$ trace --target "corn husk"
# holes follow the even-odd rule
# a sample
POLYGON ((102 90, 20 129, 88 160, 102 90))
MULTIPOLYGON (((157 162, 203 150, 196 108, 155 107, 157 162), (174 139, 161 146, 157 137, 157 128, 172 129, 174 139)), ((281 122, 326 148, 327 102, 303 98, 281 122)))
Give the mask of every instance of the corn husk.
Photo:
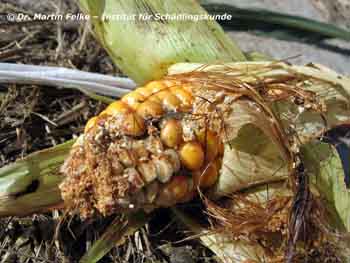
POLYGON ((140 85, 154 79, 158 79, 166 74, 168 67, 174 63, 187 61, 194 62, 204 62, 211 63, 217 61, 227 62, 232 61, 242 61, 246 58, 240 50, 224 32, 215 20, 201 20, 196 22, 190 19, 186 20, 172 20, 160 21, 156 16, 160 14, 179 15, 179 14, 206 15, 206 11, 195 1, 181 0, 177 1, 147 0, 136 1, 124 0, 107 0, 103 1, 85 0, 80 0, 81 7, 93 17, 94 31, 98 39, 105 48, 118 68, 140 85), (140 18, 139 15, 153 16, 147 19, 140 18), (121 17, 110 18, 114 15, 121 17))
MULTIPOLYGON (((279 180, 287 177, 293 162, 288 156, 288 151, 297 151, 300 146, 320 136, 330 128, 349 123, 350 119, 350 79, 340 75, 321 65, 295 66, 280 62, 242 62, 222 65, 188 64, 177 64, 169 68, 169 75, 184 74, 198 70, 226 75, 232 78, 234 88, 236 82, 240 84, 248 85, 248 89, 254 90, 263 83, 266 90, 274 90, 280 92, 281 98, 271 101, 266 98, 257 96, 251 96, 251 100, 239 101, 232 105, 234 114, 226 120, 228 128, 224 159, 220 177, 215 192, 220 196, 254 185, 279 180), (301 94, 302 105, 293 102, 289 94, 301 94), (275 122, 280 123, 280 128, 284 133, 281 138, 277 137, 275 122), (264 106, 271 110, 268 117, 264 111, 264 106)), ((237 93, 242 92, 237 89, 237 93)))
POLYGON ((111 249, 117 245, 118 246, 124 243, 127 236, 131 235, 148 222, 150 216, 142 212, 137 212, 126 216, 122 215, 118 215, 113 221, 100 238, 94 243, 92 247, 83 257, 79 262, 84 263, 93 263, 97 262, 111 249))
POLYGON ((325 204, 332 213, 333 217, 333 226, 336 226, 339 231, 350 232, 350 216, 349 212, 350 208, 350 190, 346 187, 344 179, 345 175, 341 160, 334 146, 325 143, 317 142, 312 142, 301 149, 305 166, 309 173, 312 179, 312 185, 317 189, 318 193, 325 202, 325 204))
POLYGON ((59 169, 70 150, 75 140, 71 140, 63 144, 41 151, 29 155, 23 159, 9 165, 0 168, 0 216, 23 216, 38 212, 43 212, 56 207, 60 207, 63 205, 58 185, 63 178, 59 175, 59 169))

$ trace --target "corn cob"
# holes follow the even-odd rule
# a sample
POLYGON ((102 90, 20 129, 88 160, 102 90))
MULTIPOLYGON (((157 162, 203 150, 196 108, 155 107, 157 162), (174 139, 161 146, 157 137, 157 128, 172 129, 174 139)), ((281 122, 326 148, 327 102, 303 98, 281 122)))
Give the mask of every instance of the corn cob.
POLYGON ((222 102, 224 94, 200 88, 200 97, 195 95, 199 88, 192 85, 173 80, 152 81, 145 86, 137 89, 111 104, 102 112, 88 121, 84 132, 73 148, 70 156, 62 168, 63 173, 67 176, 60 186, 63 198, 68 206, 74 209, 78 209, 82 217, 88 217, 97 212, 103 215, 108 215, 116 212, 141 208, 148 210, 158 207, 165 207, 189 200, 195 196, 197 187, 205 189, 215 184, 220 169, 223 152, 223 144, 220 135, 222 117, 214 105, 216 100, 222 102))

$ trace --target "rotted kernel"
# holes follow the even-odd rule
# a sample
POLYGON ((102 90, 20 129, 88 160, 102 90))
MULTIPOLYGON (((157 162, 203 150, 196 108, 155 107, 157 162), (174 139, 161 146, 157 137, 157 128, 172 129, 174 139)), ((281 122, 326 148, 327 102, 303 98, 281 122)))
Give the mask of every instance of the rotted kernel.
POLYGON ((115 152, 118 157, 119 161, 126 167, 131 167, 135 165, 136 161, 136 159, 133 153, 133 151, 128 150, 130 149, 121 148, 117 148, 115 152))
POLYGON ((141 104, 137 107, 137 114, 141 116, 143 118, 152 118, 159 117, 164 114, 161 104, 151 100, 147 100, 141 104))
POLYGON ((168 147, 173 148, 179 145, 182 141, 182 128, 181 124, 178 120, 172 119, 170 119, 165 121, 164 125, 161 130, 161 134, 160 134, 162 142, 168 147))
POLYGON ((134 110, 136 110, 139 105, 143 102, 144 102, 145 98, 143 95, 138 92, 134 91, 127 94, 122 97, 121 101, 125 103, 134 110))
POLYGON ((214 185, 216 182, 217 181, 219 172, 218 173, 219 168, 217 162, 215 161, 209 164, 199 171, 195 171, 193 174, 193 179, 196 186, 198 186, 198 185, 202 188, 208 188, 214 185))
POLYGON ((171 164, 167 159, 163 157, 164 158, 153 160, 156 168, 157 178, 161 183, 165 183, 169 181, 174 172, 174 169, 171 164))
POLYGON ((85 134, 86 133, 93 127, 97 124, 98 118, 97 116, 90 118, 86 124, 84 130, 85 134))
POLYGON ((131 191, 136 191, 142 188, 145 184, 140 174, 134 167, 130 167, 125 169, 124 172, 125 177, 127 177, 128 181, 132 187, 131 191))
POLYGON ((168 159, 171 164, 173 168, 175 173, 179 171, 181 167, 181 163, 180 161, 179 154, 173 149, 166 149, 164 152, 164 156, 168 159))
POLYGON ((190 141, 182 145, 180 149, 180 157, 181 161, 186 168, 190 170, 199 170, 203 164, 204 163, 204 159, 205 157, 203 149, 200 143, 194 141, 190 141))
POLYGON ((123 114, 122 117, 121 121, 122 127, 121 129, 125 135, 134 136, 140 136, 144 134, 146 129, 144 119, 142 119, 142 117, 136 114, 132 113, 125 113, 127 114, 123 114))
POLYGON ((154 181, 157 177, 157 172, 155 164, 153 162, 147 161, 149 162, 143 162, 138 165, 138 169, 143 179, 146 183, 150 183, 154 181))
POLYGON ((143 140, 136 140, 138 141, 133 141, 131 144, 131 148, 133 152, 134 152, 138 159, 139 160, 147 159, 148 158, 150 153, 149 152, 146 148, 145 141, 143 140))
POLYGON ((163 186, 160 191, 157 202, 162 206, 169 206, 179 201, 184 198, 189 191, 189 181, 187 177, 182 175, 176 175, 178 176, 173 176, 169 182, 164 185, 163 186))
POLYGON ((219 150, 219 138, 215 132, 208 130, 204 130, 197 134, 198 139, 200 142, 205 152, 205 160, 208 162, 210 162, 214 160, 218 154, 219 150))
POLYGON ((154 180, 151 184, 147 185, 145 190, 146 200, 150 204, 154 202, 158 194, 160 187, 160 186, 159 182, 155 181, 154 180))

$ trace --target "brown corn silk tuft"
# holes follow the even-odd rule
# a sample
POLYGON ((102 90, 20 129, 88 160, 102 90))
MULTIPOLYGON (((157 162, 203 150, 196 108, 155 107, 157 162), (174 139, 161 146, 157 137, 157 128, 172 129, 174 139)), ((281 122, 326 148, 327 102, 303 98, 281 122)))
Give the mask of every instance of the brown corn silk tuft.
POLYGON ((215 221, 215 231, 227 233, 235 240, 243 238, 263 247, 267 255, 276 262, 285 259, 285 253, 292 255, 292 260, 296 259, 302 254, 296 246, 297 242, 302 241, 309 248, 331 248, 324 239, 323 231, 315 222, 319 221, 321 210, 310 193, 311 197, 307 205, 314 215, 303 223, 304 229, 291 227, 291 221, 299 222, 305 220, 304 214, 295 213, 295 195, 299 190, 298 173, 296 169, 300 164, 298 153, 300 139, 280 121, 271 107, 274 102, 287 101, 309 111, 317 112, 322 116, 326 109, 320 99, 311 91, 300 88, 305 83, 319 83, 318 79, 297 74, 268 75, 261 78, 262 73, 278 69, 280 62, 262 66, 250 66, 249 70, 227 66, 222 67, 218 70, 202 67, 190 72, 170 75, 160 80, 151 82, 126 95, 118 101, 113 103, 102 113, 88 122, 85 131, 73 148, 69 157, 62 168, 65 178, 60 187, 64 201, 70 211, 78 211, 83 218, 99 214, 106 215, 138 209, 149 211, 158 207, 166 207, 193 199, 199 189, 211 188, 217 181, 223 157, 223 145, 229 143, 239 129, 236 124, 228 121, 230 116, 235 114, 232 107, 237 103, 253 105, 260 113, 262 119, 269 126, 271 139, 280 149, 290 174, 288 182, 284 188, 290 190, 290 194, 272 196, 268 201, 262 202, 248 198, 245 193, 232 196, 233 207, 228 208, 211 201, 203 195, 209 213, 215 221))
MULTIPOLYGON (((262 198, 260 194, 253 191, 243 191, 229 196, 226 200, 218 202, 214 202, 206 198, 204 201, 207 207, 208 216, 211 218, 212 232, 221 234, 233 242, 241 240, 252 246, 257 246, 264 254, 264 258, 261 258, 262 262, 278 262, 282 263, 291 260, 291 262, 302 263, 307 257, 309 262, 321 262, 318 260, 326 260, 323 262, 342 262, 343 258, 339 254, 339 250, 341 239, 336 233, 332 231, 327 222, 329 215, 318 199, 310 200, 308 204, 310 208, 308 212, 309 217, 302 222, 304 229, 297 238, 297 245, 293 249, 292 254, 288 254, 289 250, 290 220, 294 196, 291 190, 286 191, 286 187, 285 183, 279 183, 278 189, 273 189, 267 198, 262 198)), ((266 192, 269 191, 266 185, 266 192)), ((260 190, 265 187, 261 186, 260 190)))

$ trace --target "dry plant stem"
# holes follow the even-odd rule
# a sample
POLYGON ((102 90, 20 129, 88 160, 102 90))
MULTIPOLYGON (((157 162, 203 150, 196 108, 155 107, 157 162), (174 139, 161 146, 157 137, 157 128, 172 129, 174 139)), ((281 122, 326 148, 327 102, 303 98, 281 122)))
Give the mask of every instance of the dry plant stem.
POLYGON ((59 67, 28 65, 23 65, 8 63, 0 63, 0 83, 29 84, 35 84, 59 87, 80 89, 85 92, 90 92, 104 95, 106 96, 119 97, 130 91, 135 87, 135 83, 131 80, 127 78, 114 77, 96 73, 92 73, 71 69, 59 67))

